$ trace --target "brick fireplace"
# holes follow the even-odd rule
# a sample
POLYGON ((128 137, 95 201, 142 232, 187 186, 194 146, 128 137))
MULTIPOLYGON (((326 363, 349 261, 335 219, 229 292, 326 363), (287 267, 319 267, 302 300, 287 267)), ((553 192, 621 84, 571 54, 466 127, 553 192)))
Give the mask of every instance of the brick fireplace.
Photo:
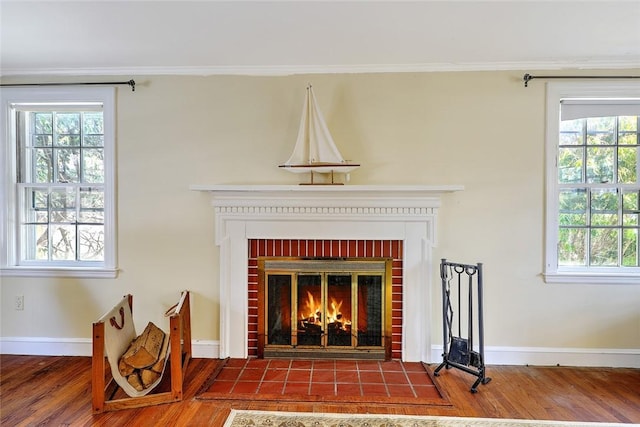
POLYGON ((464 189, 460 186, 367 186, 355 185, 333 186, 265 185, 214 185, 210 186, 192 186, 192 190, 205 191, 211 193, 215 219, 215 242, 219 247, 220 329, 220 357, 246 358, 257 354, 257 258, 263 256, 302 256, 321 258, 391 257, 393 261, 392 334, 391 357, 405 361, 430 361, 431 339, 432 276, 437 264, 432 258, 432 249, 437 243, 436 227, 437 215, 443 194, 464 189))
POLYGON ((388 358, 401 359, 402 337, 402 241, 398 240, 316 240, 294 239, 249 239, 248 296, 248 356, 260 356, 259 345, 258 325, 261 320, 259 310, 260 303, 259 294, 258 260, 267 257, 272 260, 283 259, 287 260, 296 259, 329 260, 327 262, 339 262, 344 259, 356 260, 388 259, 391 264, 391 277, 388 285, 391 297, 387 303, 390 313, 390 320, 388 328, 391 332, 389 337, 384 337, 389 340, 388 358))

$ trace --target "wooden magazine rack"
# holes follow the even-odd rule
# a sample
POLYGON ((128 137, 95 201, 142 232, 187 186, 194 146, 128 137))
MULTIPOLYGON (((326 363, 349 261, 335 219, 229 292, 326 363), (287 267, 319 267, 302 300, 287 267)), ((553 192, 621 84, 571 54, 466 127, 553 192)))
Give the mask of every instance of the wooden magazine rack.
MULTIPOLYGON (((113 366, 117 366, 118 360, 113 365, 113 348, 106 348, 113 343, 106 343, 106 337, 116 336, 116 339, 128 345, 136 337, 132 319, 133 301, 132 295, 126 295, 120 303, 93 325, 92 386, 92 397, 93 413, 140 407, 181 401, 183 397, 183 382, 187 367, 192 355, 191 342, 190 299, 188 291, 183 291, 178 303, 164 313, 169 319, 169 332, 165 339, 169 339, 169 355, 168 366, 163 375, 169 370, 170 384, 162 377, 159 383, 143 395, 132 397, 124 392, 114 375, 118 376, 120 372, 113 372, 113 366)), ((119 353, 117 357, 121 356, 122 350, 118 349, 119 353)))

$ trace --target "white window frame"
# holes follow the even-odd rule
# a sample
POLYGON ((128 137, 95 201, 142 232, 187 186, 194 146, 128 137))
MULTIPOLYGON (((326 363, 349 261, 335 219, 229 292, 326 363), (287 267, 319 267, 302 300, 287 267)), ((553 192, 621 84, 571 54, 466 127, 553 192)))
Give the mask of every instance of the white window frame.
POLYGON ((22 88, 1 88, 0 93, 0 150, 2 156, 0 166, 0 234, 2 238, 0 242, 0 276, 53 277, 111 278, 117 277, 116 242, 115 151, 116 125, 115 104, 115 87, 82 87, 62 86, 56 87, 22 88), (103 104, 104 138, 104 233, 105 244, 104 262, 89 262, 75 261, 62 264, 43 262, 36 265, 32 263, 21 263, 18 251, 19 228, 17 182, 17 152, 14 115, 13 105, 36 103, 54 104, 59 103, 82 103, 85 102, 98 102, 103 104))
POLYGON ((588 98, 592 99, 605 98, 631 98, 640 99, 640 84, 636 82, 615 82, 595 83, 571 82, 557 83, 551 82, 547 84, 546 136, 546 180, 545 263, 543 275, 546 283, 606 284, 633 284, 640 285, 640 268, 632 267, 572 267, 558 266, 558 249, 557 245, 558 237, 558 167, 557 162, 559 138, 560 110, 560 100, 568 98, 588 98))

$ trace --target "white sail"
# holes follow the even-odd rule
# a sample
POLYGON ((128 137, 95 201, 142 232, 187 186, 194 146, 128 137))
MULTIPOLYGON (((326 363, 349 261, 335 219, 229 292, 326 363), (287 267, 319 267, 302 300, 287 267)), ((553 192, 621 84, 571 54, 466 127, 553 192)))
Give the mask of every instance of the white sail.
POLYGON ((314 172, 323 173, 338 172, 345 173, 351 171, 360 166, 345 161, 335 144, 319 108, 311 84, 306 89, 305 100, 296 143, 292 155, 284 164, 280 166, 291 172, 300 173, 314 172))

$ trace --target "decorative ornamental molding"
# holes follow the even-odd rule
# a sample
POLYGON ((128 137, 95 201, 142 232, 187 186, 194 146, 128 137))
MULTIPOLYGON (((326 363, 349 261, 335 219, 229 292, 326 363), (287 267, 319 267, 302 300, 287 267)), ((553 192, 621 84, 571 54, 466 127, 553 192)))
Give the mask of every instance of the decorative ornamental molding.
POLYGON ((260 215, 282 215, 286 216, 293 215, 325 215, 333 217, 337 215, 341 215, 350 216, 354 215, 377 216, 417 216, 434 215, 437 208, 429 207, 328 207, 294 206, 215 206, 215 213, 229 216, 260 215))

